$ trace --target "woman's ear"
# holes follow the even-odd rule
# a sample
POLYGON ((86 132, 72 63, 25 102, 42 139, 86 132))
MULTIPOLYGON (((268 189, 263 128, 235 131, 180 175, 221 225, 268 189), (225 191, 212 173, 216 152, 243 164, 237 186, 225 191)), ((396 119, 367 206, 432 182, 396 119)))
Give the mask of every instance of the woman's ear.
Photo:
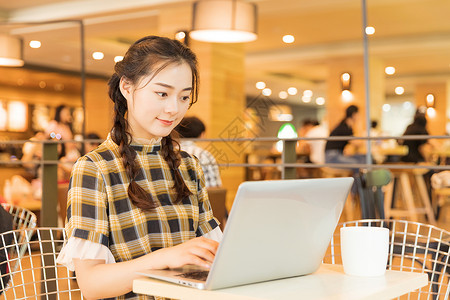
POLYGON ((133 86, 130 81, 126 77, 122 76, 119 84, 120 90, 125 99, 129 100, 132 93, 132 88, 133 86))

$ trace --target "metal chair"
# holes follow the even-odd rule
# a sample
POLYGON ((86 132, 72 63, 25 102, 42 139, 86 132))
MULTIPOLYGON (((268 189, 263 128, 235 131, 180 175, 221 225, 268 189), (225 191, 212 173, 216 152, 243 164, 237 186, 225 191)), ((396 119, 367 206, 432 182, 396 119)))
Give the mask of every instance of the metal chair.
POLYGON ((445 299, 449 299, 450 288, 449 284, 450 266, 450 233, 444 230, 431 225, 402 220, 387 220, 377 219, 375 220, 367 220, 351 221, 339 224, 331 241, 330 245, 324 258, 324 263, 342 264, 340 246, 340 228, 347 226, 372 226, 385 227, 390 229, 390 245, 387 269, 401 271, 427 273, 429 280, 428 286, 424 287, 417 291, 408 294, 408 299, 445 299))
POLYGON ((0 253, 6 254, 7 259, 5 263, 10 271, 6 274, 0 274, 1 280, 9 276, 10 282, 6 287, 0 279, 0 299, 35 299, 39 298, 52 299, 82 299, 82 296, 74 277, 73 273, 64 266, 56 265, 56 259, 63 244, 67 240, 64 228, 35 228, 33 238, 29 238, 28 234, 24 233, 26 229, 10 231, 0 234, 0 238, 4 243, 4 247, 0 248, 0 253), (27 250, 22 255, 20 252, 23 247, 27 250), (19 267, 15 270, 11 267, 15 265, 19 267), (25 236, 25 241, 20 239, 25 236))
POLYGON ((10 213, 13 217, 13 228, 14 230, 18 229, 27 228, 35 228, 37 224, 37 218, 35 214, 31 211, 25 208, 20 207, 12 204, 6 203, 2 203, 3 208, 10 213))

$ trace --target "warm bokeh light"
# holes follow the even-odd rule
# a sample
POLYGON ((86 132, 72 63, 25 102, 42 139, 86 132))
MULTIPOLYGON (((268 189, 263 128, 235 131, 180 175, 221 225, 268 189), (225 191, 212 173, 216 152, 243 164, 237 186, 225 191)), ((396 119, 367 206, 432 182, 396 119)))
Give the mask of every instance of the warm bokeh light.
POLYGON ((303 95, 302 97, 302 101, 305 103, 310 103, 311 101, 311 97, 309 96, 303 95))
POLYGON ((295 37, 291 35, 284 35, 282 39, 284 43, 293 43, 295 41, 295 37))
POLYGON ((41 42, 37 40, 32 40, 31 42, 30 40, 29 46, 32 48, 36 49, 41 47, 41 42))
POLYGON ((400 86, 396 87, 395 88, 395 94, 400 95, 404 94, 404 88, 400 86))
POLYGON ((293 87, 289 87, 288 89, 288 93, 291 95, 296 95, 298 92, 297 88, 293 87))
POLYGON ((344 102, 348 102, 347 103, 352 101, 353 99, 353 94, 348 90, 343 90, 341 93, 341 97, 344 102))
POLYGON ((28 107, 26 103, 19 101, 11 101, 7 103, 8 107, 7 109, 8 117, 8 130, 10 131, 21 132, 26 131, 27 127, 28 107))
POLYGON ((261 89, 261 90, 265 88, 266 86, 265 82, 260 81, 256 83, 256 87, 257 89, 261 89))
POLYGON ((104 53, 100 52, 94 52, 92 55, 93 59, 98 60, 102 60, 104 57, 104 53))
POLYGON ((436 110, 432 107, 428 107, 430 108, 427 108, 426 112, 427 116, 431 118, 435 118, 436 116, 436 110))
POLYGON ((311 98, 313 96, 313 92, 310 90, 306 90, 303 92, 303 96, 311 98))
POLYGON ((279 94, 279 98, 284 100, 285 99, 289 98, 288 97, 288 93, 285 91, 280 91, 279 94))
POLYGON ((385 112, 389 112, 391 109, 391 105, 389 104, 384 104, 382 107, 383 111, 385 112))
POLYGON ((272 94, 272 90, 269 88, 265 88, 262 90, 262 94, 265 96, 270 96, 272 94))
POLYGON ((315 101, 317 105, 324 105, 325 103, 325 98, 323 97, 317 97, 315 101))
POLYGON ((365 29, 366 34, 369 35, 373 35, 375 32, 375 28, 371 26, 367 26, 365 29))
POLYGON ((344 73, 341 75, 341 79, 344 81, 349 81, 350 79, 350 74, 348 73, 344 73))
POLYGON ((385 73, 388 75, 393 75, 396 71, 395 67, 389 66, 385 68, 385 73))
POLYGON ((114 59, 115 64, 116 63, 123 60, 124 57, 122 56, 115 56, 114 59))

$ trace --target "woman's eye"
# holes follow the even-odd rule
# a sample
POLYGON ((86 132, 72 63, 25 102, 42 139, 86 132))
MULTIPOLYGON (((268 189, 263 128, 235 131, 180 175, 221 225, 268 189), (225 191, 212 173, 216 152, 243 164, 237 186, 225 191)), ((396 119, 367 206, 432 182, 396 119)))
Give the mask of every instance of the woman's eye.
POLYGON ((189 101, 190 100, 190 96, 183 96, 182 99, 184 101, 189 101))
POLYGON ((165 92, 157 92, 155 93, 161 97, 167 97, 167 93, 165 92))

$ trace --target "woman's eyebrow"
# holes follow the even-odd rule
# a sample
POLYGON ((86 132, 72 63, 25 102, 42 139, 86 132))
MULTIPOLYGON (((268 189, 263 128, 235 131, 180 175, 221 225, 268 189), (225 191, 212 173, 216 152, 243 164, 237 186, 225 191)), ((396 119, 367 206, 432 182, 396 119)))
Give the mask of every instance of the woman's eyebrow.
MULTIPOLYGON (((158 85, 166 88, 173 89, 174 89, 174 87, 168 84, 160 82, 158 82, 153 84, 158 85)), ((192 87, 186 87, 188 88, 184 88, 183 91, 188 91, 192 90, 192 87)))

